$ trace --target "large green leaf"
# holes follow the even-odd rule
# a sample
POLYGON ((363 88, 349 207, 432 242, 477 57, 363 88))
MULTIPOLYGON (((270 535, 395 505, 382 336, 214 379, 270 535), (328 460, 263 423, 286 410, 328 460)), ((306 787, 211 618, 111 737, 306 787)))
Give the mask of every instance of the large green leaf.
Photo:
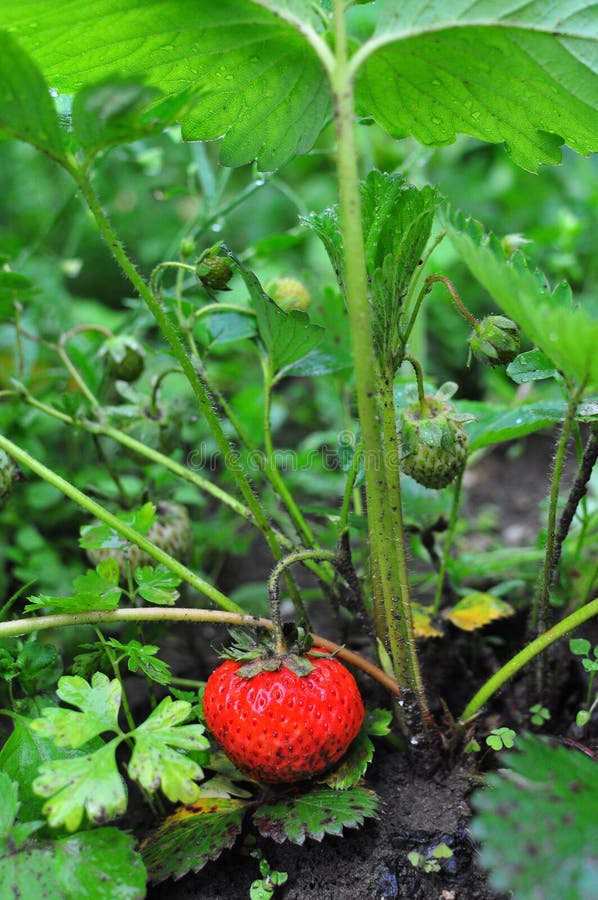
MULTIPOLYGON (((40 72, 12 36, 4 32, 0 32, 0 129, 0 138, 15 138, 32 144, 51 156, 60 160, 64 159, 65 152, 57 115, 48 89, 40 72)), ((18 276, 12 274, 13 281, 18 276)))
POLYGON ((568 285, 563 283, 551 291, 542 274, 528 269, 522 256, 518 252, 508 260, 498 240, 491 235, 485 235, 480 224, 457 213, 444 213, 443 222, 451 242, 470 270, 504 312, 516 322, 530 341, 540 348, 557 369, 569 378, 590 389, 598 384, 598 321, 592 319, 587 309, 573 303, 568 285))
POLYGON ((0 897, 19 897, 23 900, 61 900, 71 897, 92 897, 96 900, 141 900, 146 894, 146 873, 141 857, 134 851, 134 838, 115 828, 103 828, 54 841, 31 842, 15 852, 13 848, 0 851, 0 897))
POLYGON ((42 764, 49 761, 83 755, 82 751, 60 748, 52 741, 34 733, 28 726, 27 720, 17 716, 14 721, 14 729, 0 751, 0 771, 7 775, 19 785, 19 817, 26 821, 42 817, 43 800, 33 791, 32 784, 42 764))
MULTIPOLYGON (((222 138, 221 159, 227 165, 240 165, 256 158, 263 169, 276 169, 295 154, 309 151, 331 111, 331 92, 324 63, 331 65, 331 53, 308 0, 105 0, 67 0, 51 4, 44 0, 22 0, 3 9, 3 26, 15 31, 53 86, 66 93, 113 74, 145 81, 172 96, 184 91, 199 92, 194 107, 183 116, 183 134, 188 140, 222 138)), ((413 136, 425 145, 450 144, 460 131, 490 142, 505 142, 516 162, 533 170, 541 163, 558 163, 563 141, 582 154, 598 149, 598 8, 586 0, 533 0, 524 4, 487 0, 446 0, 442 2, 380 0, 370 8, 373 36, 357 51, 353 62, 360 113, 375 119, 395 137, 413 136)))
POLYGON ((498 890, 509 892, 521 900, 531 900, 542 897, 564 900, 590 900, 595 897, 598 883, 598 782, 595 762, 576 749, 569 750, 562 746, 553 746, 530 735, 518 738, 519 752, 504 757, 508 767, 488 777, 488 789, 476 793, 474 803, 478 813, 474 820, 472 831, 482 844, 481 860, 490 869, 493 886, 498 890))
POLYGON ((98 750, 85 756, 68 759, 60 759, 42 764, 33 785, 35 792, 48 799, 42 809, 52 827, 65 826, 68 831, 75 831, 79 829, 85 813, 91 823, 103 823, 125 812, 127 804, 127 793, 125 784, 118 771, 115 755, 118 739, 114 739, 98 750))
POLYGON ((360 53, 361 65, 357 86, 359 107, 396 137, 411 135, 425 145, 451 144, 459 132, 493 143, 505 142, 515 162, 534 171, 540 163, 559 163, 563 142, 584 155, 598 148, 598 6, 578 0, 533 0, 523 3, 493 0, 447 0, 443 2, 378 0, 377 33, 360 53))
POLYGON ((191 89, 198 91, 197 103, 183 118, 183 136, 189 140, 222 138, 221 157, 224 164, 241 165, 257 158, 263 170, 275 169, 296 154, 309 151, 330 113, 330 96, 325 74, 316 54, 298 31, 296 16, 310 19, 309 4, 298 0, 273 3, 273 12, 264 4, 242 0, 143 0, 73 0, 51 4, 44 0, 26 0, 3 11, 3 27, 17 30, 21 41, 43 70, 51 86, 68 93, 113 74, 145 81, 170 96, 191 89))
POLYGON ((469 449, 470 453, 485 447, 508 441, 516 440, 534 432, 553 425, 563 420, 566 413, 566 405, 564 401, 554 400, 525 404, 515 407, 486 403, 479 401, 458 401, 456 405, 460 413, 472 414, 474 419, 465 426, 470 438, 469 449))
MULTIPOLYGON (((161 101, 159 89, 132 80, 112 77, 82 88, 75 97, 72 109, 72 126, 79 144, 89 158, 107 147, 135 140, 163 130, 167 126, 179 120, 192 101, 191 92, 184 92, 161 101)), ((123 358, 126 348, 122 347, 123 358)))

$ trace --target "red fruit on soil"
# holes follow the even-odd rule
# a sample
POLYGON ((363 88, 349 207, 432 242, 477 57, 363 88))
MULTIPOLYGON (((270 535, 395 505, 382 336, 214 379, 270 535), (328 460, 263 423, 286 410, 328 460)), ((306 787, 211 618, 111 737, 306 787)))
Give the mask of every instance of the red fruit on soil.
POLYGON ((289 783, 308 779, 325 771, 340 759, 359 732, 364 716, 364 706, 355 680, 350 672, 335 658, 313 656, 314 649, 306 656, 313 667, 308 675, 298 675, 283 663, 276 671, 260 671, 248 678, 238 673, 244 662, 228 660, 213 672, 207 682, 204 697, 204 711, 206 724, 225 753, 239 770, 258 781, 274 783, 289 783))

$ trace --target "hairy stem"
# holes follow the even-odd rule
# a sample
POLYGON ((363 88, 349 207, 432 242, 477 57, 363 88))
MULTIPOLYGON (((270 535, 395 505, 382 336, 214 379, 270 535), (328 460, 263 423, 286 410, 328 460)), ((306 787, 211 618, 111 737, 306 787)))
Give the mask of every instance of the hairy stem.
POLYGON ((562 551, 563 544, 567 536, 580 501, 585 496, 595 463, 598 458, 598 433, 591 432, 584 450, 575 481, 570 491, 556 530, 555 543, 552 562, 551 581, 558 565, 562 551))
MULTIPOLYGON (((373 597, 377 627, 383 622, 388 630, 388 642, 397 679, 413 696, 418 694, 418 684, 413 675, 412 648, 404 634, 408 626, 408 615, 402 607, 403 591, 400 570, 406 568, 404 543, 393 527, 389 506, 398 502, 397 498, 391 497, 384 469, 384 449, 380 422, 378 417, 376 365, 363 237, 355 128, 353 81, 350 68, 342 0, 334 0, 335 65, 331 75, 337 143, 337 168, 345 267, 345 281, 355 373, 358 412, 362 430, 368 522, 370 544, 373 597), (399 556, 405 565, 397 566, 396 561, 399 556)), ((378 636, 385 642, 386 633, 378 636)))

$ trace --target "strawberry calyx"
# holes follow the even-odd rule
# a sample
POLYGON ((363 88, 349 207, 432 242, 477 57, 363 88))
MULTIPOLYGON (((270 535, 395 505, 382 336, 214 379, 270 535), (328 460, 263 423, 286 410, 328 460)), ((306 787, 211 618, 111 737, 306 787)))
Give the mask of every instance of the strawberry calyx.
POLYGON ((309 656, 331 658, 331 654, 320 648, 312 648, 313 640, 306 630, 291 624, 285 624, 284 629, 286 648, 283 652, 277 651, 271 634, 265 631, 250 633, 239 628, 230 628, 231 644, 222 650, 219 655, 227 659, 242 663, 235 673, 240 677, 250 679, 262 672, 275 672, 284 667, 300 677, 307 677, 315 668, 309 656))

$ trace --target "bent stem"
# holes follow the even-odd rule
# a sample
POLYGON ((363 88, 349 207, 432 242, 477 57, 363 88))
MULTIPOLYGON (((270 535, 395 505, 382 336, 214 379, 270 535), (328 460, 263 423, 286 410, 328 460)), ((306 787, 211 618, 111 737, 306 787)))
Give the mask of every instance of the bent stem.
POLYGON ((144 536, 111 513, 102 506, 52 470, 48 468, 4 436, 0 435, 0 448, 21 464, 32 470, 37 475, 63 493, 88 512, 108 525, 130 542, 134 544, 202 594, 206 596, 223 609, 231 612, 242 613, 242 608, 215 587, 156 546, 144 536))
POLYGON ((459 718, 460 723, 465 724, 476 716, 479 711, 498 690, 524 666, 532 660, 553 643, 598 614, 598 597, 576 611, 539 636, 528 645, 497 671, 480 689, 469 702, 459 718))
MULTIPOLYGON (((158 621, 195 623, 208 622, 226 625, 233 625, 267 629, 272 631, 274 624, 270 619, 224 611, 189 608, 154 608, 130 608, 111 611, 90 611, 73 614, 61 614, 49 615, 0 623, 0 640, 63 627, 127 622, 158 621)), ((310 633, 313 642, 366 673, 396 696, 401 696, 399 687, 395 681, 378 667, 358 654, 343 647, 315 633, 310 633)))
POLYGON ((336 560, 335 552, 318 549, 307 549, 293 552, 279 561, 273 570, 268 581, 268 597, 272 620, 275 639, 276 652, 283 655, 286 651, 286 646, 283 635, 280 607, 279 579, 293 563, 310 560, 336 560))

